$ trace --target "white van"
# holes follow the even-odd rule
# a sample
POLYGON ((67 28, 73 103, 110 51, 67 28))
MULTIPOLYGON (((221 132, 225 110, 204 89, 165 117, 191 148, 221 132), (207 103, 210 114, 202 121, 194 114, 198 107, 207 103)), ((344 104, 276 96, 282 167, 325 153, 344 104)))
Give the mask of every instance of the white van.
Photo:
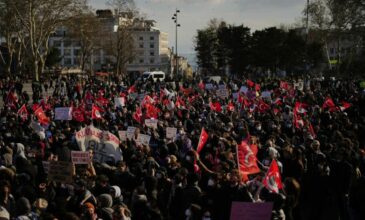
POLYGON ((159 81, 164 81, 165 79, 165 73, 161 71, 153 71, 151 72, 144 72, 142 76, 143 81, 147 81, 148 80, 153 79, 154 83, 155 82, 159 79, 159 81))

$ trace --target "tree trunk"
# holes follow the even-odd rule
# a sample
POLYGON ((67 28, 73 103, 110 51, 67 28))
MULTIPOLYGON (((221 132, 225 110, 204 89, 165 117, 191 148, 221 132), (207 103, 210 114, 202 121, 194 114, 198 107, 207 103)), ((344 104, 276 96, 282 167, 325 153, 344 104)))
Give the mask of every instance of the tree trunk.
POLYGON ((35 80, 37 83, 39 80, 39 74, 38 69, 39 69, 38 65, 38 61, 36 60, 34 60, 33 63, 33 68, 35 80))

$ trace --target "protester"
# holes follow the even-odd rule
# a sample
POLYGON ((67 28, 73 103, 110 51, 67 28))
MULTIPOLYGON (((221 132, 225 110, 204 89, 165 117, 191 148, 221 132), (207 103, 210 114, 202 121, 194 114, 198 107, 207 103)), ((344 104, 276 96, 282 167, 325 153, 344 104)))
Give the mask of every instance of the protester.
POLYGON ((69 219, 96 220, 201 219, 230 219, 233 201, 252 203, 273 202, 272 219, 365 219, 363 208, 365 161, 365 93, 357 82, 351 80, 295 79, 228 80, 219 82, 197 80, 182 82, 146 82, 115 78, 107 82, 93 77, 82 78, 67 76, 42 84, 32 83, 33 96, 31 101, 23 90, 24 86, 19 80, 5 79, 0 82, 4 105, 0 113, 0 219, 69 219))

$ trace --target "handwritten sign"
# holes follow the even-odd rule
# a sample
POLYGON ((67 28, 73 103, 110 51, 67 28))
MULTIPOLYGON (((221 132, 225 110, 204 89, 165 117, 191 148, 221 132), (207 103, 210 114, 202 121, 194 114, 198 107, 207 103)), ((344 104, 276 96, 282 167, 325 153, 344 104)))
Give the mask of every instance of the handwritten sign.
POLYGON ((49 172, 49 166, 50 162, 48 161, 42 161, 43 169, 46 174, 50 173, 49 172))
POLYGON ((71 151, 71 158, 73 163, 76 164, 89 164, 90 162, 90 152, 78 151, 71 151))
POLYGON ((157 119, 146 119, 145 121, 145 125, 148 127, 152 128, 157 129, 157 125, 158 121, 157 119))
POLYGON ((122 131, 118 131, 118 134, 121 141, 126 141, 127 139, 127 131, 125 130, 120 130, 122 131))
POLYGON ((151 136, 143 134, 138 134, 138 139, 137 137, 136 143, 140 145, 142 144, 145 145, 149 145, 149 144, 151 137, 151 136))
POLYGON ((127 129, 126 134, 126 135, 128 139, 132 139, 134 137, 136 129, 136 127, 129 126, 127 129))
POLYGON ((218 97, 223 99, 228 98, 229 94, 227 89, 220 89, 216 91, 216 94, 218 97))
POLYGON ((167 127, 166 132, 166 138, 169 139, 174 139, 176 136, 177 132, 177 128, 171 127, 167 127))
POLYGON ((125 105, 125 97, 117 97, 119 98, 114 98, 115 107, 120 108, 120 107, 124 107, 125 105))
POLYGON ((59 108, 55 108, 55 120, 72 120, 72 108, 70 107, 57 107, 59 108))
POLYGON ((230 220, 270 220, 271 218, 272 213, 273 203, 258 203, 238 202, 232 202, 230 220))
POLYGON ((52 181, 63 183, 72 183, 72 163, 68 162, 60 161, 51 161, 49 164, 49 168, 48 179, 52 181))

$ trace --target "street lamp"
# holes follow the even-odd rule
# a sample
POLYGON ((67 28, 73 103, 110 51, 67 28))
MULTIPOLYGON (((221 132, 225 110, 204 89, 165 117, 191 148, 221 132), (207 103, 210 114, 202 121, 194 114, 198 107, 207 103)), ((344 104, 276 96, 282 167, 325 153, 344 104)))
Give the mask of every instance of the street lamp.
POLYGON ((175 52, 176 50, 175 54, 176 68, 175 66, 176 70, 176 75, 177 77, 179 73, 178 62, 178 27, 182 27, 181 26, 178 22, 178 13, 180 13, 180 10, 176 9, 174 14, 173 15, 172 20, 174 20, 176 31, 175 38, 176 36, 175 41, 175 52))

